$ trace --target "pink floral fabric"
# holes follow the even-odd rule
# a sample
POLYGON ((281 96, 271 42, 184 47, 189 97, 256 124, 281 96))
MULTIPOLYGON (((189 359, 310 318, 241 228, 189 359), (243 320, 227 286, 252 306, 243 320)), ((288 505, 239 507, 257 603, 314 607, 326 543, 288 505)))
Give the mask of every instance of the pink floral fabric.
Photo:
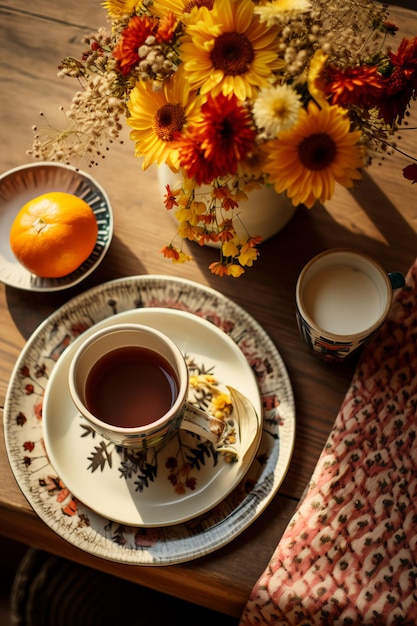
POLYGON ((396 294, 389 318, 373 341, 363 352, 352 381, 325 447, 320 457, 305 496, 283 535, 267 567, 255 586, 241 618, 240 626, 267 624, 295 626, 325 625, 350 626, 415 626, 417 622, 417 259, 407 275, 406 287, 396 294))

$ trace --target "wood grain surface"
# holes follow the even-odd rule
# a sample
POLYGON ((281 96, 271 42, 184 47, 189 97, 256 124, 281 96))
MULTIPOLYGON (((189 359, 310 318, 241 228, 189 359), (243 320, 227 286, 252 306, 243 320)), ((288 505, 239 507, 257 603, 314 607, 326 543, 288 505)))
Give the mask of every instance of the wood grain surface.
MULTIPOLYGON (((217 254, 211 249, 190 244, 186 248, 195 257, 192 263, 175 266, 163 259, 158 250, 174 236, 175 225, 160 202, 156 169, 143 171, 125 131, 123 144, 113 144, 105 160, 90 172, 108 191, 114 210, 114 236, 110 249, 100 267, 81 284, 62 292, 33 294, 0 284, 0 413, 3 408, 10 376, 15 362, 26 341, 44 318, 74 296, 90 287, 118 277, 141 274, 177 275, 217 289, 246 309, 262 326, 275 343, 285 363, 292 382, 296 406, 296 443, 289 471, 279 492, 267 509, 249 528, 225 547, 210 555, 181 565, 158 567, 122 565, 94 557, 75 548, 55 534, 34 512, 22 494, 11 472, 5 449, 3 431, 0 436, 0 534, 122 577, 238 617, 254 584, 266 565, 294 511, 312 472, 348 388, 355 362, 333 367, 319 362, 309 354, 298 333, 294 313, 295 283, 301 268, 315 254, 330 247, 350 247, 365 251, 381 263, 386 270, 407 272, 417 253, 417 188, 402 178, 401 169, 407 162, 398 154, 372 165, 354 192, 339 188, 334 199, 325 206, 317 206, 310 210, 300 207, 292 220, 282 232, 262 244, 260 260, 239 279, 221 279, 212 275, 207 267, 217 254)), ((105 13, 98 1, 56 3, 40 0, 30 5, 22 0, 0 2, 0 36, 2 41, 0 107, 0 172, 32 161, 25 153, 32 143, 32 125, 40 123, 39 112, 43 111, 51 125, 57 124, 61 114, 59 106, 67 107, 77 86, 71 79, 58 80, 56 68, 63 56, 78 55, 83 48, 82 37, 105 23, 105 13)), ((391 17, 406 35, 417 34, 417 13, 393 6, 391 17)), ((416 130, 402 132, 401 149, 413 151, 416 130)), ((417 126, 415 113, 410 120, 410 126, 417 126)))

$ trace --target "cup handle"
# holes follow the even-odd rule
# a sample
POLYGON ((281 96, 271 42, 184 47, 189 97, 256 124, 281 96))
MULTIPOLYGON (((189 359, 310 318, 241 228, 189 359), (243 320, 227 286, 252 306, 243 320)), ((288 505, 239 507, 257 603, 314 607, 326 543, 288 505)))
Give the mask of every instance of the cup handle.
POLYGON ((254 444, 258 447, 262 430, 262 418, 257 412, 249 399, 233 387, 227 386, 233 405, 234 420, 221 420, 187 403, 180 425, 181 428, 195 433, 215 444, 217 451, 225 452, 232 458, 244 460, 248 452, 253 449, 254 444), (225 442, 231 428, 235 432, 236 444, 230 444, 225 442))
POLYGON ((221 440, 226 428, 226 422, 208 414, 187 402, 185 408, 179 428, 192 432, 213 443, 216 444, 221 440))
POLYGON ((393 290, 404 287, 405 285, 405 279, 404 275, 400 272, 390 272, 392 273, 388 273, 388 276, 393 290))

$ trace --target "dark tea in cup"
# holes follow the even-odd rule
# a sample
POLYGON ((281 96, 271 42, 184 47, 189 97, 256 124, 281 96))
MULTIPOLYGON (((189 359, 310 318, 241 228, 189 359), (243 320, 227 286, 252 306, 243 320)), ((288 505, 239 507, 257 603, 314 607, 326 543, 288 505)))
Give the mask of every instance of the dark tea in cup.
POLYGON ((112 325, 97 331, 80 344, 70 364, 68 380, 70 394, 76 408, 93 430, 116 445, 131 448, 142 449, 161 444, 181 429, 195 433, 217 445, 226 431, 226 422, 188 404, 189 375, 184 356, 176 344, 168 337, 159 331, 148 326, 127 323, 112 325))
POLYGON ((101 420, 115 426, 127 428, 138 426, 144 426, 158 420, 166 414, 174 404, 178 396, 179 386, 178 379, 173 368, 163 356, 157 352, 148 348, 137 346, 126 346, 112 350, 100 358, 92 367, 87 377, 85 389, 85 399, 88 410, 101 420))

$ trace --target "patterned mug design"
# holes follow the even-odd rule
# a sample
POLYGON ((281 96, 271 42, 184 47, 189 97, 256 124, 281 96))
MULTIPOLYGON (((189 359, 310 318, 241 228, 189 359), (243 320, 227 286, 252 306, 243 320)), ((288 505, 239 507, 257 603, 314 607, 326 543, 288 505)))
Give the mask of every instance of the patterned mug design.
POLYGON ((304 267, 298 278, 296 289, 296 317, 299 330, 306 343, 314 355, 328 362, 341 362, 359 351, 374 335, 384 322, 391 306, 393 290, 405 286, 404 276, 399 272, 388 273, 374 260, 361 252, 345 249, 330 249, 316 256, 304 267))

